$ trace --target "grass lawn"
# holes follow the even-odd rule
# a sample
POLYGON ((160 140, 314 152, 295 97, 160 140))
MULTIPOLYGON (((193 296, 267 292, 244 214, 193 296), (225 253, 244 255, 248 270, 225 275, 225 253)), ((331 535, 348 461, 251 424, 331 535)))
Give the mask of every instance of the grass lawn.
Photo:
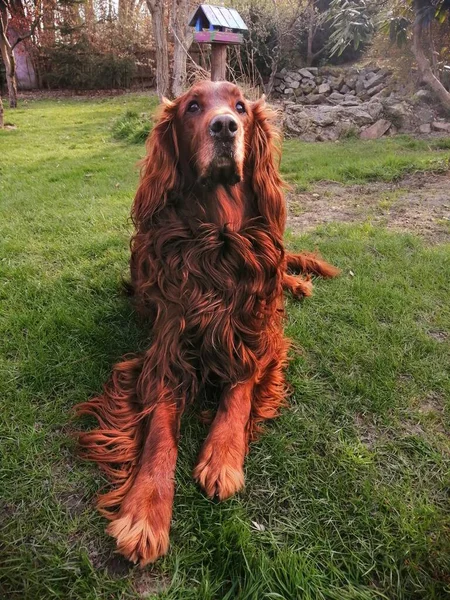
MULTIPOLYGON (((415 236, 392 233, 365 223, 357 226, 330 225, 301 237, 287 236, 290 248, 320 249, 324 256, 344 271, 337 281, 316 281, 315 296, 301 304, 288 302, 287 332, 299 348, 288 369, 293 391, 289 406, 252 448, 246 464, 246 489, 242 494, 220 505, 205 498, 191 480, 191 470, 205 430, 192 415, 184 419, 169 556, 143 572, 114 555, 112 540, 104 534, 105 521, 94 511, 93 500, 104 481, 96 466, 78 460, 71 439, 70 408, 100 390, 113 364, 122 354, 142 347, 143 337, 119 286, 127 267, 130 227, 127 218, 138 175, 134 165, 143 153, 143 145, 112 140, 111 124, 127 110, 152 111, 154 100, 132 94, 103 100, 35 101, 5 115, 18 129, 0 132, 0 572, 0 598, 7 600, 100 600, 149 598, 169 600, 443 600, 450 597, 450 509, 448 498, 450 456, 449 295, 450 249, 445 245, 428 246, 415 236)), ((448 148, 402 137, 389 140, 310 145, 287 141, 282 171, 300 186, 325 178, 348 182, 398 178, 406 171, 444 169, 450 154, 448 148)))

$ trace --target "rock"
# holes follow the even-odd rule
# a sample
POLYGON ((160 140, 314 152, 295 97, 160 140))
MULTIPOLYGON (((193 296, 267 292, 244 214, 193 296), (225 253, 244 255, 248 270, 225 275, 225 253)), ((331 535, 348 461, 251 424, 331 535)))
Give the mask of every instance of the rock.
POLYGON ((374 74, 373 77, 372 77, 364 82, 364 88, 365 90, 369 90, 376 86, 377 86, 385 79, 386 75, 386 73, 382 71, 381 70, 378 74, 374 74))
POLYGON ((360 138, 366 140, 370 140, 377 139, 381 137, 388 131, 392 124, 391 122, 385 119, 381 119, 366 129, 361 132, 360 138))
POLYGON ((430 107, 426 106, 420 106, 414 108, 414 116, 416 121, 420 123, 431 123, 434 119, 434 114, 430 107))
POLYGON ((317 67, 309 67, 306 69, 314 75, 318 75, 319 71, 319 68, 317 67))
POLYGON ((354 76, 350 75, 351 76, 347 76, 344 81, 345 84, 349 89, 354 90, 357 81, 357 77, 353 75, 354 76))
POLYGON ((335 104, 339 104, 344 101, 345 101, 345 97, 344 95, 339 93, 340 92, 333 92, 327 99, 335 104))
POLYGON ((299 88, 300 84, 300 82, 298 81, 293 81, 290 85, 290 86, 292 89, 296 89, 299 88))
POLYGON ((434 130, 440 132, 449 132, 450 134, 450 123, 443 122, 439 121, 434 121, 431 125, 433 129, 434 130))
POLYGON ((362 103, 361 102, 360 100, 356 98, 351 98, 353 99, 346 99, 343 103, 342 101, 341 106, 345 106, 343 107, 350 106, 357 106, 362 103))
POLYGON ((293 94, 294 90, 292 88, 288 87, 284 90, 284 94, 293 94))
POLYGON ((304 113, 304 107, 302 104, 298 104, 287 101, 286 104, 290 103, 288 108, 289 112, 300 113, 304 113))
POLYGON ((432 93, 428 90, 424 89, 420 89, 416 92, 415 97, 416 99, 422 102, 429 103, 433 103, 434 99, 432 93))
POLYGON ((365 89, 364 85, 364 81, 362 79, 358 79, 355 85, 355 91, 358 96, 362 94, 365 89))
POLYGON ((373 120, 374 121, 378 120, 381 116, 383 112, 383 105, 379 102, 375 100, 374 100, 372 101, 371 101, 365 105, 368 113, 370 114, 373 120))
POLYGON ((292 81, 299 81, 303 78, 297 72, 293 71, 289 71, 288 74, 292 81))
POLYGON ((321 127, 325 127, 334 124, 336 120, 336 115, 333 115, 330 111, 326 111, 319 109, 311 116, 311 121, 312 123, 321 127))
POLYGON ((374 87, 367 91, 368 95, 372 97, 373 96, 379 93, 385 89, 385 85, 386 84, 382 83, 377 86, 374 87))
POLYGON ((314 79, 314 76, 310 70, 303 68, 301 70, 300 68, 298 72, 303 78, 314 79))
POLYGON ((364 110, 362 106, 356 106, 344 107, 340 106, 336 107, 339 111, 340 115, 343 120, 348 120, 355 124, 360 126, 372 124, 374 120, 370 113, 364 110))
POLYGON ((419 125, 419 132, 423 134, 427 134, 431 133, 431 124, 427 123, 426 123, 419 125))
POLYGON ((314 81, 312 80, 307 80, 303 82, 302 81, 301 88, 305 93, 307 93, 311 92, 316 89, 316 85, 314 81))
POLYGON ((342 121, 336 124, 336 129, 340 138, 358 137, 360 132, 359 128, 354 124, 350 121, 342 121))
POLYGON ((350 90, 350 88, 345 84, 339 89, 340 93, 345 94, 347 94, 350 90))
POLYGON ((293 134, 297 136, 299 136, 303 135, 304 131, 304 130, 299 124, 297 120, 298 119, 293 119, 291 116, 287 115, 284 120, 284 127, 288 132, 293 134))
POLYGON ((330 83, 322 83, 318 88, 318 94, 326 94, 330 92, 331 92, 331 86, 328 84, 330 83))
POLYGON ((344 84, 344 80, 342 76, 331 77, 331 87, 336 90, 339 90, 344 84))
POLYGON ((386 117, 390 119, 398 128, 403 128, 408 127, 412 119, 412 115, 407 104, 403 102, 398 102, 395 104, 390 105, 388 104, 385 108, 385 113, 386 117))
POLYGON ((306 102, 309 104, 313 105, 317 105, 326 104, 327 100, 325 96, 321 94, 309 94, 306 98, 306 102))
POLYGON ((282 68, 280 72, 280 75, 283 76, 287 73, 287 69, 286 68, 282 68))
POLYGON ((316 136, 316 141, 335 141, 338 139, 339 135, 337 131, 333 128, 329 128, 322 131, 316 136))

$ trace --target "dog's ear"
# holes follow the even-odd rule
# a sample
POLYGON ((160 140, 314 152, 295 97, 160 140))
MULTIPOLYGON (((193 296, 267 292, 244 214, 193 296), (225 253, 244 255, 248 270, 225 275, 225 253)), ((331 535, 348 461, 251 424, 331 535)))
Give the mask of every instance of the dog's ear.
POLYGON ((280 150, 280 137, 273 123, 277 114, 267 106, 264 97, 251 104, 253 120, 253 129, 250 144, 250 163, 252 187, 257 198, 259 211, 267 220, 270 225, 275 228, 278 234, 282 236, 284 231, 286 216, 286 210, 283 190, 284 184, 279 174, 280 150))
POLYGON ((179 175, 178 171, 179 153, 178 142, 176 134, 175 120, 177 115, 177 103, 163 98, 163 102, 160 108, 159 118, 148 138, 146 144, 146 156, 142 163, 141 178, 132 209, 132 217, 136 227, 140 227, 151 222, 153 216, 165 206, 167 199, 168 193, 177 188, 179 184, 179 175))

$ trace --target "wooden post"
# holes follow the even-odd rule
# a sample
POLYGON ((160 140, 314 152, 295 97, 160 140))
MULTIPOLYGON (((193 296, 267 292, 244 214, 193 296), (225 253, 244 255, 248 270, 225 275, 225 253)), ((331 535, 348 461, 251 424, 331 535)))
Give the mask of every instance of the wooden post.
POLYGON ((215 6, 205 4, 201 4, 195 11, 189 21, 189 26, 195 27, 194 40, 199 44, 211 44, 211 81, 226 81, 226 74, 227 46, 234 44, 243 44, 243 33, 249 30, 238 13, 235 9, 215 6))
POLYGON ((227 44, 222 44, 212 43, 211 68, 211 81, 222 81, 226 80, 226 70, 227 48, 227 44))

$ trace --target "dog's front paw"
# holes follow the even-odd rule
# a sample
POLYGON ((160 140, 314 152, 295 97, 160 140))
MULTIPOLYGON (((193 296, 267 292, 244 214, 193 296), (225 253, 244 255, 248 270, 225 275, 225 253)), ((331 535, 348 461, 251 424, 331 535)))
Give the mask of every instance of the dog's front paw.
POLYGON ((234 443, 228 444, 214 442, 214 437, 205 442, 193 473, 194 478, 204 490, 209 497, 216 497, 220 500, 226 499, 244 487, 244 477, 243 466, 245 454, 245 448, 241 448, 234 443))
POLYGON ((134 563, 139 563, 141 567, 154 562, 160 557, 167 553, 169 546, 169 534, 172 511, 172 498, 159 494, 156 489, 145 497, 141 494, 137 496, 132 489, 124 500, 120 511, 107 527, 106 532, 116 539, 118 552, 134 563))

